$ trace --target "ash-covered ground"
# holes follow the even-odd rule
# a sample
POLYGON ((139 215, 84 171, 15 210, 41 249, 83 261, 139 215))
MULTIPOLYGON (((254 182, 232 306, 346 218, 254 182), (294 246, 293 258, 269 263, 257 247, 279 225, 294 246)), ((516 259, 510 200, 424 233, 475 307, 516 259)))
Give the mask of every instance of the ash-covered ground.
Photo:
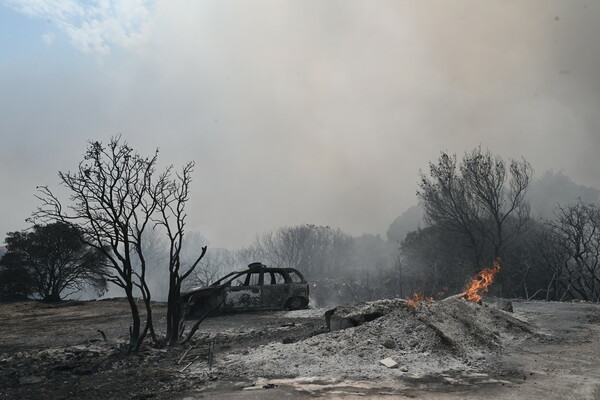
POLYGON ((403 300, 385 300, 340 308, 333 316, 341 314, 350 319, 353 315, 381 316, 358 326, 334 331, 289 344, 275 342, 250 351, 229 356, 227 367, 236 370, 238 375, 251 377, 262 376, 293 378, 298 377, 343 378, 369 380, 382 378, 421 377, 426 375, 462 371, 486 371, 486 356, 494 353, 501 349, 506 342, 527 340, 534 332, 529 324, 507 313, 455 298, 442 301, 420 304, 412 308, 403 300), (378 361, 390 358, 399 365, 393 368, 386 368, 378 361))
MULTIPOLYGON (((323 309, 252 313, 218 316, 205 321, 191 344, 170 349, 146 345, 137 355, 123 352, 128 323, 127 303, 120 299, 93 302, 69 302, 54 306, 33 302, 0 304, 0 399, 70 398, 91 399, 157 399, 244 398, 267 399, 316 397, 333 398, 381 398, 468 399, 483 398, 530 399, 535 398, 600 399, 600 374, 596 365, 600 356, 600 305, 584 303, 513 302, 515 313, 498 310, 489 300, 482 306, 455 298, 409 307, 404 300, 386 300, 338 308, 331 318, 332 327, 351 326, 327 333, 323 309), (393 368, 385 367, 380 361, 388 357, 398 364, 393 368), (104 341, 98 330, 102 330, 109 340, 104 341)), ((155 325, 160 326, 165 310, 157 305, 155 325)))

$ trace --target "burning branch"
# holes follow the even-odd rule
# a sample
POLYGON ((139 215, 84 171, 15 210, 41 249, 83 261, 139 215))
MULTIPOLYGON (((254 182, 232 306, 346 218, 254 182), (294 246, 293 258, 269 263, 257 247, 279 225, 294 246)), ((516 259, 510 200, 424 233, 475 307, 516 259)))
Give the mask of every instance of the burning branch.
POLYGON ((493 263, 493 267, 486 268, 480 272, 475 276, 471 278, 470 282, 465 286, 464 293, 460 297, 475 303, 480 303, 482 298, 482 294, 488 291, 489 286, 493 283, 495 275, 500 271, 501 267, 498 258, 493 263))
POLYGON ((408 298, 406 303, 409 307, 416 308, 418 304, 425 303, 430 303, 434 301, 434 299, 439 300, 445 293, 449 289, 446 285, 442 290, 438 292, 432 297, 425 297, 422 292, 417 292, 413 293, 412 298, 408 298))
POLYGON ((406 303, 409 307, 416 308, 418 304, 425 302, 432 302, 434 298, 430 297, 424 297, 422 293, 413 293, 412 298, 408 299, 407 298, 407 303, 406 303))

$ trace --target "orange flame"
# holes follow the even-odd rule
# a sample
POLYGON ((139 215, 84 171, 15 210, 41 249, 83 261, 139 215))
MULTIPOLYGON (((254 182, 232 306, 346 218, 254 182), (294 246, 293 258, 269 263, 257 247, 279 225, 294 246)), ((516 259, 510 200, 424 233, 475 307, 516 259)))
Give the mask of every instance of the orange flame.
POLYGON ((409 307, 416 308, 418 304, 425 302, 432 302, 434 298, 430 297, 424 297, 422 293, 413 293, 412 298, 408 299, 407 298, 407 303, 406 303, 409 307))
POLYGON ((429 303, 434 301, 434 299, 440 299, 445 293, 449 289, 445 285, 442 290, 438 292, 432 297, 425 297, 421 292, 417 292, 413 293, 412 298, 407 299, 407 303, 406 303, 409 307, 416 308, 418 304, 425 303, 429 303))
POLYGON ((469 301, 476 303, 480 303, 482 298, 482 294, 488 291, 489 286, 493 283, 495 275, 500 271, 501 267, 498 259, 493 262, 493 266, 485 269, 478 273, 475 277, 471 278, 470 282, 465 287, 464 292, 461 297, 469 301))

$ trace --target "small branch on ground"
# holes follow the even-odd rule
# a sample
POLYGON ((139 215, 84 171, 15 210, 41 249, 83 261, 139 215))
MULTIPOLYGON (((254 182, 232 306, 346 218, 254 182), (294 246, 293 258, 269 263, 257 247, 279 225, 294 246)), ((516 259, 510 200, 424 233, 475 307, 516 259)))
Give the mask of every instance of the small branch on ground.
POLYGON ((200 356, 196 356, 195 358, 184 367, 179 371, 182 372, 183 372, 195 362, 200 356))
POLYGON ((194 347, 193 346, 191 347, 186 351, 185 352, 182 357, 178 360, 177 364, 178 366, 187 355, 194 347))
POLYGON ((211 314, 217 310, 223 303, 224 301, 224 296, 223 298, 215 307, 210 310, 199 319, 194 325, 190 331, 187 336, 180 344, 184 344, 189 341, 198 329, 200 324, 211 314))

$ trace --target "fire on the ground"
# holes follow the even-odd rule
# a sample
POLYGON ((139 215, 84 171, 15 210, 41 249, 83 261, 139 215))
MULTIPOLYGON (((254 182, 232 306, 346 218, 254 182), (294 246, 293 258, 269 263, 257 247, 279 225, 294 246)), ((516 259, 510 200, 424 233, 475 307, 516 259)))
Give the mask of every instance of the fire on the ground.
MULTIPOLYGON (((458 297, 475 303, 480 304, 484 293, 488 291, 490 286, 494 281, 495 276, 497 275, 501 268, 500 262, 497 258, 493 263, 492 267, 485 268, 470 279, 463 291, 458 297)), ((412 297, 407 299, 407 305, 414 308, 419 304, 431 302, 435 299, 432 297, 426 297, 420 292, 414 292, 412 297)), ((439 298, 443 292, 436 295, 439 298)))

